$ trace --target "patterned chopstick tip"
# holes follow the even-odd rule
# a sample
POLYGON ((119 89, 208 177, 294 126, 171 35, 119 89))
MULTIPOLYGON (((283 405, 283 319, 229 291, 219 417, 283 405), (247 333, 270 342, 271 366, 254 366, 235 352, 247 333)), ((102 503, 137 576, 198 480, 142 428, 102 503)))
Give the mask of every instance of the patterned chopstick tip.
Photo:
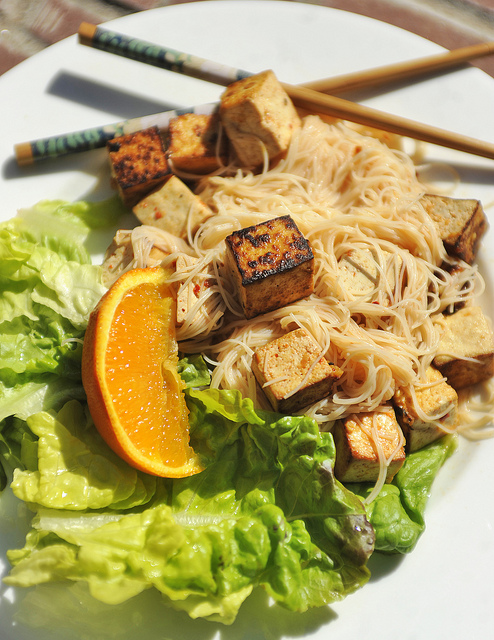
POLYGON ((130 59, 181 74, 222 85, 226 85, 238 80, 251 76, 251 72, 231 67, 190 54, 154 44, 118 33, 87 23, 82 23, 79 29, 79 39, 81 44, 130 59))
POLYGON ((177 116, 189 113, 211 114, 218 108, 218 103, 208 103, 190 108, 181 108, 147 116, 139 117, 116 123, 32 141, 18 144, 14 146, 15 157, 19 166, 27 166, 41 160, 56 158, 105 147, 107 142, 116 137, 136 132, 155 125, 163 132, 167 130, 171 119, 177 116))

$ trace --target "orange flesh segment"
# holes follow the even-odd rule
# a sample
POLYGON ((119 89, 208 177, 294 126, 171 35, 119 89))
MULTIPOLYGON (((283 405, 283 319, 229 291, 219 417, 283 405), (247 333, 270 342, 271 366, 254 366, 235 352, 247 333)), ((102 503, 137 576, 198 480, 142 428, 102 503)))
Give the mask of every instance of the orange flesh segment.
POLYGON ((126 293, 115 311, 107 346, 105 364, 107 388, 122 427, 135 447, 147 458, 156 459, 170 467, 180 467, 186 464, 193 453, 189 445, 186 425, 177 417, 181 415, 180 386, 178 375, 166 371, 169 365, 173 373, 177 362, 177 354, 168 352, 168 345, 175 345, 174 336, 170 336, 171 316, 173 309, 166 284, 144 283, 126 293), (128 362, 129 354, 133 354, 132 363, 128 362))

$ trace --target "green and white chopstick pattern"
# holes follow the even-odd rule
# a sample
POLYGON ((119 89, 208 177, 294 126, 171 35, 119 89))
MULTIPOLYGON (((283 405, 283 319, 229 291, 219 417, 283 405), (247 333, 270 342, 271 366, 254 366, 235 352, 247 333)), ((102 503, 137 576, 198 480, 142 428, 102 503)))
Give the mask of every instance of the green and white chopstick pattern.
MULTIPOLYGON (((490 158, 494 158, 494 145, 370 109, 320 92, 375 85, 388 81, 455 66, 462 62, 494 52, 494 43, 481 43, 426 58, 318 81, 299 86, 283 85, 297 106, 378 128, 490 158)), ((225 86, 235 81, 249 77, 254 73, 221 64, 196 56, 147 42, 83 22, 79 30, 80 42, 85 45, 130 59, 225 86)), ((40 160, 59 157, 102 147, 112 138, 154 126, 166 131, 171 118, 184 113, 212 113, 217 107, 216 102, 202 105, 135 118, 121 122, 18 144, 14 148, 18 165, 27 165, 40 160)))
POLYGON ((225 86, 237 80, 243 79, 252 75, 250 72, 238 69, 170 48, 161 46, 92 25, 84 22, 79 30, 80 43, 87 44, 94 48, 150 65, 225 86))

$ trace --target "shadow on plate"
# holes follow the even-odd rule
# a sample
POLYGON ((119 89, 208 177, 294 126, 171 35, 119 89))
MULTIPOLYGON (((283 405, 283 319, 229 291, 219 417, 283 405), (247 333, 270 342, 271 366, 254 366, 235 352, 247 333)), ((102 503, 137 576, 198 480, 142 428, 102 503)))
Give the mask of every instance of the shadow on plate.
MULTIPOLYGON (((80 77, 74 74, 63 71, 56 75, 48 88, 48 93, 85 106, 107 112, 114 118, 128 119, 173 109, 177 106, 169 103, 149 99, 133 94, 124 88, 114 88, 86 78, 80 77)), ((111 123, 101 122, 102 126, 111 123)))
POLYGON ((60 174, 79 171, 95 177, 102 184, 108 185, 109 180, 107 166, 106 149, 95 149, 58 158, 42 160, 26 166, 19 166, 13 154, 2 164, 2 178, 5 180, 19 180, 53 174, 60 174))
POLYGON ((370 582, 376 582, 386 577, 391 573, 398 569, 406 556, 399 554, 385 554, 375 552, 368 561, 368 567, 371 573, 370 582))
POLYGON ((430 81, 450 73, 470 67, 467 63, 446 69, 434 72, 423 73, 416 76, 387 82, 376 86, 364 87, 337 93, 340 97, 357 102, 387 94, 392 92, 402 90, 414 85, 418 85, 423 82, 430 81))
POLYGON ((330 624, 337 615, 327 606, 303 613, 294 613, 272 604, 263 589, 256 589, 243 605, 235 622, 230 626, 198 620, 192 620, 184 613, 173 610, 164 605, 159 593, 154 590, 142 594, 120 605, 104 605, 90 597, 84 585, 45 584, 20 595, 20 600, 16 605, 3 597, 0 604, 0 616, 2 620, 3 640, 93 640, 136 640, 199 640, 277 640, 283 637, 301 638, 315 632, 324 625, 330 624), (14 627, 8 623, 13 619, 17 622, 14 627))

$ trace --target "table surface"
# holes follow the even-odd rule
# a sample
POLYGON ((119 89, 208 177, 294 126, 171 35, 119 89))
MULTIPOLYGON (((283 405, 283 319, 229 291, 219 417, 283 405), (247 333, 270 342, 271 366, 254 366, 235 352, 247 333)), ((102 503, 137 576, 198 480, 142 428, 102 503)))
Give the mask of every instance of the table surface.
MULTIPOLYGON (((0 0, 0 74, 4 73, 23 60, 52 44, 77 32, 80 22, 85 21, 99 24, 121 16, 158 7, 183 3, 188 0, 0 0)), ((406 29, 449 49, 464 46, 482 41, 494 40, 494 0, 307 0, 308 3, 337 8, 372 17, 406 29)), ((472 63, 494 77, 494 55, 472 63)))

